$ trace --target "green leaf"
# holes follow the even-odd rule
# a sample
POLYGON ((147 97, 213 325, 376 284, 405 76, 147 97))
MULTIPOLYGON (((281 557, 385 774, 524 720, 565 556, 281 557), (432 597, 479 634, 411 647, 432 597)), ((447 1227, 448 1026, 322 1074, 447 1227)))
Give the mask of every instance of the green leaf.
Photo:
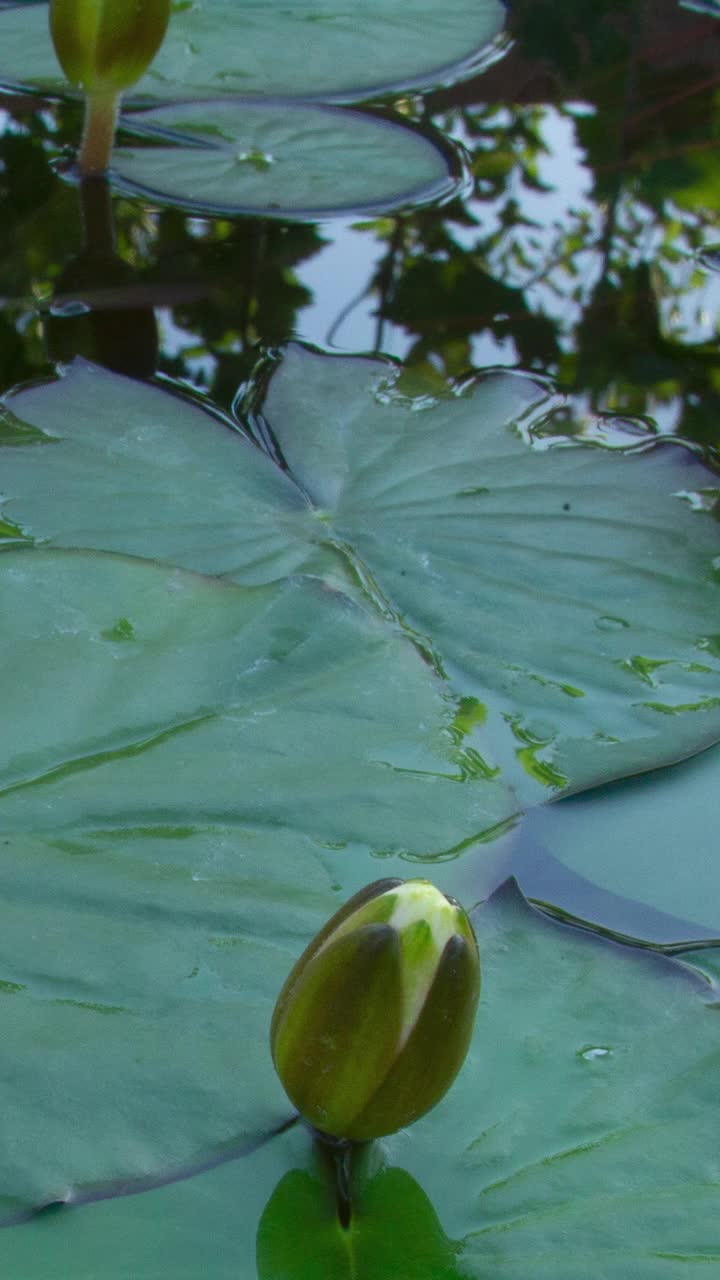
MULTIPOLYGON (((102 1276, 104 1280, 162 1280, 169 1274, 176 1280, 242 1280, 256 1277, 256 1230, 266 1205, 289 1168, 308 1163, 309 1140, 305 1131, 297 1129, 267 1143, 251 1155, 228 1161, 200 1175, 146 1192, 79 1206, 51 1208, 27 1222, 0 1232, 0 1264, 7 1275, 30 1280, 92 1280, 102 1276)), ((242 1047, 240 1023, 234 1041, 242 1047)))
POLYGON ((106 554, 7 551, 0 556, 0 610, 3 616, 2 656, 6 683, 0 751, 0 830, 10 833, 140 829, 147 826, 208 828, 220 824, 256 831, 270 852, 309 845, 325 865, 348 866, 344 886, 363 885, 396 857, 437 857, 485 833, 516 810, 512 796, 498 779, 463 780, 449 728, 453 707, 436 678, 407 641, 320 581, 290 581, 275 587, 247 590, 163 567, 106 554), (133 627, 134 640, 114 632, 123 619, 133 627), (354 851, 339 859, 322 855, 340 845, 354 851), (362 857, 362 851, 388 859, 381 868, 362 857))
MULTIPOLYGON (((459 185, 453 174, 448 144, 439 145, 420 131, 370 115, 328 106, 298 105, 289 109, 287 102, 217 101, 157 108, 124 118, 129 128, 150 138, 157 145, 115 149, 112 164, 114 185, 145 198, 202 213, 231 215, 250 212, 269 216, 310 220, 353 213, 376 214, 449 197, 459 185)), ((458 160, 454 167, 458 176, 462 169, 458 160)))
POLYGON ((473 915, 483 959, 485 984, 473 1047, 455 1088, 432 1114, 407 1133, 385 1141, 388 1160, 402 1164, 423 1185, 448 1235, 461 1242, 460 1272, 469 1278, 577 1280, 579 1257, 583 1274, 608 1280, 658 1280, 668 1274, 679 1280, 720 1263, 720 1241, 714 1211, 720 1191, 713 1115, 720 1062, 719 1015, 710 990, 677 961, 640 950, 627 949, 553 923, 532 911, 509 885, 473 915))
POLYGON ((693 970, 702 974, 711 985, 711 994, 714 1007, 720 1008, 720 943, 712 946, 686 952, 683 959, 693 970))
POLYGON ((681 498, 708 483, 711 474, 688 449, 661 442, 638 454, 574 443, 547 449, 527 431, 529 415, 543 408, 544 390, 525 377, 506 373, 480 377, 453 396, 413 394, 389 363, 361 358, 321 356, 296 345, 288 349, 256 407, 279 445, 291 474, 327 521, 359 577, 410 630, 423 636, 459 688, 492 709, 487 720, 465 742, 502 766, 528 800, 639 771, 689 754, 720 738, 720 660, 713 648, 720 602, 720 542, 717 523, 681 498))
MULTIPOLYGON (((0 511, 17 522, 26 535, 70 547, 117 551, 158 559, 202 572, 230 574, 248 584, 272 582, 306 566, 309 549, 319 532, 325 534, 308 502, 292 481, 241 435, 189 401, 77 359, 59 379, 10 396, 5 430, 0 437, 4 503, 0 511)), ((327 567, 318 561, 309 567, 327 567)))
POLYGON ((0 1170, 0 1204, 6 1211, 84 1194, 88 1186, 172 1172, 277 1123, 290 1109, 271 1068, 268 1038, 272 1006, 297 950, 295 943, 310 908, 323 916, 337 895, 367 882, 380 869, 372 853, 397 869, 405 854, 434 856, 495 823, 515 804, 499 781, 458 782, 448 726, 452 711, 436 678, 407 641, 317 580, 248 589, 114 554, 28 550, 0 554, 1 663, 4 675, 3 732, 0 750, 0 851, 4 900, 0 976, 6 1051, 0 1080, 6 1156, 0 1170))
POLYGON ((718 524, 679 496, 707 485, 709 472, 687 449, 660 441, 640 454, 577 444, 545 449, 533 445, 528 423, 546 407, 546 391, 528 378, 508 373, 479 377, 458 395, 414 394, 389 362, 353 357, 328 357, 291 345, 269 380, 261 367, 250 404, 280 445, 289 473, 197 409, 167 394, 76 361, 61 380, 9 396, 10 419, 20 424, 17 442, 3 449, 4 514, 22 534, 59 543, 152 556, 257 584, 303 569, 357 585, 382 618, 404 627, 462 696, 452 727, 463 777, 491 780, 499 772, 527 803, 683 758, 720 738, 720 657, 716 646, 720 580, 718 524), (46 432, 47 443, 38 445, 29 428, 46 432), (443 465, 437 463, 438 439, 444 441, 443 465))
MULTIPOLYGON (((228 1280, 257 1274, 260 1280, 388 1280, 485 1280, 488 1276, 519 1280, 577 1280, 579 1257, 584 1275, 611 1280, 691 1280, 703 1263, 708 1275, 720 1259, 716 1211, 720 1188, 714 1115, 720 1054, 715 991, 684 963, 637 949, 627 949, 551 922, 530 908, 508 885, 474 913, 487 979, 470 1057, 453 1089, 436 1109, 409 1130, 378 1143, 356 1181, 355 1215, 348 1234, 338 1230, 330 1184, 324 1179, 308 1133, 296 1127, 247 1158, 151 1193, 58 1212, 0 1234, 0 1258, 7 1274, 30 1280, 90 1280, 171 1274, 179 1280, 228 1280)), ((306 942, 323 919, 319 905, 303 915, 306 942)))
POLYGON ((183 1182, 139 1195, 80 1208, 62 1208, 37 1217, 31 1224, 0 1233, 0 1263, 24 1280, 90 1280, 95 1274, 113 1280, 128 1276, 161 1277, 169 1273, 178 1280, 235 1280, 244 1276, 268 1280, 348 1280, 355 1276, 373 1280, 461 1280, 454 1244, 446 1238, 430 1201, 416 1181, 400 1168, 379 1168, 363 1180, 349 1233, 339 1228, 329 1178, 313 1156, 309 1134, 298 1130, 271 1141, 257 1152, 183 1182))
POLYGON ((690 761, 539 808, 527 817, 512 864, 527 896, 561 906, 564 911, 620 934, 658 943, 678 944, 685 940, 720 937, 720 860, 718 856, 718 832, 720 828, 720 747, 716 746, 690 761))
MULTIPOLYGON (((445 84, 474 74, 495 52, 506 14, 500 0, 447 0, 439 10, 434 0, 359 0, 350 9, 335 0, 283 0, 283 4, 246 0, 239 11, 236 0, 204 0, 203 4, 175 4, 166 40, 150 69, 135 89, 136 96, 169 99, 237 94, 253 94, 351 101, 394 89, 445 84)), ((0 82, 62 92, 67 87, 49 41, 47 4, 0 11, 0 82)))
POLYGON ((350 1230, 344 1232, 338 1224, 326 1182, 304 1170, 292 1170, 281 1180, 263 1214, 257 1233, 257 1280, 314 1280, 320 1276, 331 1276, 336 1280, 348 1280, 356 1276, 372 1280, 460 1280, 455 1248, 445 1235, 429 1200, 418 1183, 402 1169, 385 1167, 366 1180, 357 1194, 350 1230))

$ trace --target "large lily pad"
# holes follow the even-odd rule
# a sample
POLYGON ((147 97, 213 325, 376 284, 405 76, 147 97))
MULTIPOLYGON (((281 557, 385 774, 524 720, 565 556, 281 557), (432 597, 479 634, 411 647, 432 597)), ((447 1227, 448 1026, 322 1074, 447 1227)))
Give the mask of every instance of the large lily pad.
POLYGON ((533 898, 561 904, 565 911, 607 929, 642 940, 668 944, 720 937, 720 747, 714 747, 690 761, 536 809, 527 817, 520 831, 514 865, 524 891, 533 898))
POLYGON ((527 802, 682 758, 720 738, 720 661, 716 640, 720 579, 720 529, 706 509, 695 510, 686 494, 711 486, 714 477, 688 449, 662 442, 642 453, 623 453, 581 444, 549 449, 533 448, 520 424, 546 404, 546 390, 520 374, 481 376, 459 395, 410 395, 388 361, 323 356, 294 345, 265 384, 261 373, 251 402, 288 463, 289 473, 171 396, 79 363, 61 380, 11 396, 1 460, 6 521, 21 534, 67 546, 89 546, 149 555, 252 582, 272 580, 289 571, 325 568, 359 585, 381 616, 404 627, 466 698, 456 726, 481 775, 497 767, 527 802), (437 462, 438 439, 443 441, 443 464, 437 462))
POLYGON ((294 582, 252 590, 109 554, 27 550, 0 555, 4 732, 0 754, 0 854, 4 892, 0 982, 6 1052, 0 1082, 5 1128, 0 1200, 6 1211, 73 1195, 89 1185, 168 1171, 283 1118, 282 1094, 271 1078, 266 1037, 271 1004, 286 965, 283 939, 295 941, 311 908, 382 873, 370 852, 401 868, 401 854, 441 854, 507 815, 514 802, 498 780, 464 782, 449 728, 453 714, 438 682, 410 644, 321 582, 294 582))
MULTIPOLYGON (((336 0, 247 0, 239 9, 236 0, 206 0, 201 4, 175 3, 166 39, 152 67, 136 87, 134 97, 171 99, 241 93, 350 101, 401 87, 424 87, 451 82, 474 73, 495 52, 506 14, 500 0, 446 0, 441 8, 432 0, 357 0, 350 9, 336 0)), ((0 83, 62 92, 67 88, 49 38, 46 3, 0 10, 0 83)))
MULTIPOLYGON (((676 960, 624 948, 554 924, 533 912, 509 886, 474 914, 484 963, 484 993, 470 1057, 452 1091, 436 1110, 408 1130, 377 1145, 357 1188, 356 1219, 344 1238, 333 1218, 333 1200, 303 1131, 296 1128, 249 1157, 153 1193, 62 1212, 0 1234, 0 1256, 8 1273, 32 1280, 89 1279, 101 1269, 104 1279, 171 1273, 181 1280, 259 1275, 260 1280, 347 1280, 360 1274, 368 1280, 479 1280, 490 1275, 526 1280, 528 1273, 554 1280, 576 1280, 579 1257, 585 1274, 612 1280, 662 1280, 670 1267, 674 1280, 684 1280, 720 1262, 716 1207, 720 1193, 714 1115, 720 1043, 713 989, 676 960), (283 1238, 292 1223, 294 1248, 283 1238)), ((280 943, 286 963, 300 949, 280 943)))
POLYGON ((682 757, 720 737, 720 659, 715 638, 720 600, 720 527, 707 512, 696 512, 684 497, 715 479, 688 449, 659 442, 650 451, 625 453, 581 444, 533 449, 517 424, 543 401, 543 390, 522 376, 496 375, 477 379, 457 396, 408 395, 392 366, 377 360, 323 357, 293 346, 281 362, 257 407, 299 485, 332 526, 335 537, 389 608, 432 646, 440 662, 466 692, 491 705, 495 714, 482 731, 498 760, 512 758, 526 773, 524 793, 579 787, 682 757))
POLYGON ((267 216, 309 220, 360 213, 370 215, 448 198, 457 188, 461 175, 460 161, 454 163, 448 146, 413 128, 359 112, 328 106, 232 99, 161 107, 127 117, 129 128, 147 135, 156 145, 117 149, 113 155, 113 182, 125 190, 157 202, 174 204, 194 212, 229 215, 250 212, 267 216))
MULTIPOLYGON (((515 802, 498 778, 468 775, 453 727, 455 707, 411 644, 322 582, 292 582, 250 591, 154 565, 113 556, 28 550, 0 556, 0 607, 3 616, 4 730, 0 759, 0 829, 9 834, 102 828, 236 824, 272 833, 271 842, 306 836, 328 849, 340 843, 380 855, 439 855, 488 831, 514 811, 515 802)), ((347 874, 365 882, 368 865, 347 874)))

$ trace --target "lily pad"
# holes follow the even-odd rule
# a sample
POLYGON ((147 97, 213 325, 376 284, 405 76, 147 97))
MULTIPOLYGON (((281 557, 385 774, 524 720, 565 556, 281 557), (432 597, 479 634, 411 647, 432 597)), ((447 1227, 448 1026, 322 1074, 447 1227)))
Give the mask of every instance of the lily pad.
POLYGON ((356 1188, 356 1215, 346 1236, 336 1226, 332 1197, 320 1178, 309 1135, 297 1127, 248 1157, 154 1193, 61 1211, 0 1235, 0 1257, 8 1273, 32 1280, 87 1279, 101 1271, 105 1280, 170 1271, 180 1280, 221 1280, 258 1274, 261 1280, 348 1280, 357 1274, 372 1280, 455 1280, 498 1276, 526 1280, 528 1273, 554 1280, 576 1280, 579 1257, 585 1274, 611 1280, 661 1280, 669 1273, 681 1280, 720 1262, 716 1206, 720 1188, 714 1115, 720 1044, 712 988, 680 961, 625 948, 552 923, 530 909, 510 885, 474 913, 484 964, 484 991, 473 1046, 460 1078, 440 1106, 410 1129, 378 1143, 356 1188), (288 1248, 282 1233, 303 1204, 302 1229, 288 1248))
POLYGON ((391 1280, 461 1280, 456 1246, 445 1235, 433 1207, 419 1184, 401 1168, 381 1168, 360 1179, 356 1174, 354 1216, 349 1230, 343 1230, 338 1223, 328 1191, 328 1180, 306 1170, 292 1169, 279 1183, 265 1209, 257 1233, 257 1280, 298 1280, 321 1275, 332 1276, 339 1280, 391 1280), (299 1222, 304 1226, 301 1234, 296 1230, 299 1222))
POLYGON ((583 1273, 611 1280, 655 1280, 671 1272, 679 1279, 720 1261, 720 1238, 713 1210, 720 1193, 720 1175, 712 1117, 720 1059, 720 1028, 710 989, 678 962, 646 951, 630 950, 542 919, 508 885, 473 916, 484 964, 484 993, 473 1049, 454 1091, 422 1125, 387 1142, 389 1160, 402 1164, 423 1185, 449 1236, 461 1242, 461 1274, 470 1277, 500 1276, 525 1280, 528 1273, 554 1280, 576 1280, 580 1257, 583 1273))
MULTIPOLYGON (((471 76, 497 53, 497 42, 504 25, 505 11, 499 0, 446 0, 440 9, 434 0, 359 0, 349 9, 337 0, 287 0, 280 4, 247 0, 239 11, 235 0, 203 0, 202 4, 175 3, 166 39, 150 70, 137 85, 133 95, 142 99, 181 99, 237 93, 351 101, 402 88, 426 88, 471 76)), ((46 3, 0 10, 0 84, 58 92, 68 89, 50 42, 46 3)))
MULTIPOLYGON (((17 511, 21 526, 13 536, 72 547, 114 551, 158 559, 200 572, 230 575, 250 586, 274 581, 308 566, 308 550, 318 532, 318 521, 308 501, 291 480, 237 430, 179 396, 115 374, 78 359, 55 381, 39 384, 7 398, 5 413, 0 405, 0 493, 2 518, 7 521, 17 511)), ((309 568, 328 567, 316 559, 309 568)))
POLYGON ((539 808, 528 815, 520 832, 513 865, 526 895, 561 906, 565 911, 614 932, 642 940, 676 945, 688 940, 720 938, 720 854, 717 841, 720 828, 720 747, 714 747, 690 761, 539 808))
POLYGON ((629 453, 594 446, 534 447, 530 421, 547 407, 547 390, 522 374, 489 374, 464 385, 461 394, 417 394, 387 361, 323 355, 292 345, 271 374, 261 366, 248 405, 275 439, 289 472, 176 397, 77 362, 61 380, 10 396, 2 439, 3 515, 18 536, 141 554, 258 584, 298 570, 331 573, 337 582, 356 585, 383 620, 403 628, 463 697, 455 724, 469 772, 488 777, 498 768, 525 804, 687 757, 720 738, 720 659, 716 638, 720 587, 720 527, 707 511, 686 500, 715 478, 689 449, 661 440, 629 453))
POLYGON ((369 215, 446 199, 457 191, 462 175, 461 164, 444 141, 419 130, 372 115, 329 106, 232 99, 162 107, 125 117, 127 126, 157 144, 135 148, 119 147, 113 154, 113 184, 132 194, 199 213, 231 215, 241 213, 309 220, 360 213, 369 215))
POLYGON ((542 409, 545 391, 523 375, 499 374, 476 378, 454 395, 415 394, 390 363, 362 358, 322 356, 294 345, 287 352, 253 406, 277 442, 291 474, 325 519, 371 594, 425 641, 459 688, 492 710, 476 737, 506 769, 526 798, 581 787, 684 757, 720 738, 720 656, 716 642, 720 587, 720 525, 686 499, 715 478, 689 449, 660 441, 629 452, 571 443, 547 449, 528 427, 528 414, 542 409))
POLYGON ((0 754, 0 846, 4 904, 0 959, 0 990, 7 1051, 0 1077, 6 1150, 0 1173, 0 1203, 7 1214, 28 1205, 80 1197, 89 1186, 166 1172, 271 1126, 289 1112, 270 1072, 267 1038, 271 1007, 296 939, 312 911, 383 872, 369 854, 402 869, 402 854, 436 855, 504 817, 514 802, 498 780, 462 782, 449 729, 452 712, 439 683, 408 642, 321 582, 299 581, 253 590, 110 554, 28 550, 0 555, 4 732, 0 754))
MULTIPOLYGON (((93 828, 235 824, 272 833, 272 842, 308 836, 321 849, 353 846, 380 855, 435 856, 486 832, 515 811, 516 803, 498 778, 467 777, 453 728, 454 705, 411 644, 321 581, 294 581, 250 591, 148 563, 100 554, 30 550, 0 556, 0 608, 3 615, 4 731, 0 760, 0 829, 9 835, 93 828)), ((371 865, 347 873, 365 883, 371 865)))

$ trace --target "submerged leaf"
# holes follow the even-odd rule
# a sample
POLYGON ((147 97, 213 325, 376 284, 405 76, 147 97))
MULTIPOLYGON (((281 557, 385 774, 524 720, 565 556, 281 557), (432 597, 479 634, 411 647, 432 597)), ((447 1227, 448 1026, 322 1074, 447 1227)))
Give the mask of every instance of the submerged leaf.
POLYGON ((0 554, 1 665, 4 674, 3 733, 0 749, 0 852, 4 900, 0 971, 5 1049, 0 1080, 6 1155, 0 1170, 0 1217, 55 1200, 76 1201, 104 1184, 171 1175, 273 1126, 291 1111, 272 1070, 267 1035, 274 1001, 317 903, 322 918, 378 866, 400 868, 406 855, 433 856, 495 824, 515 803, 498 781, 459 782, 454 775, 450 708, 434 675, 407 642, 320 581, 297 581, 251 590, 143 561, 108 554, 30 550, 0 554))
POLYGON ((718 832, 720 828, 720 746, 715 746, 695 758, 671 768, 630 779, 537 809, 526 817, 512 863, 526 895, 562 906, 565 911, 612 931, 638 939, 669 944, 720 937, 720 859, 718 855, 718 832))

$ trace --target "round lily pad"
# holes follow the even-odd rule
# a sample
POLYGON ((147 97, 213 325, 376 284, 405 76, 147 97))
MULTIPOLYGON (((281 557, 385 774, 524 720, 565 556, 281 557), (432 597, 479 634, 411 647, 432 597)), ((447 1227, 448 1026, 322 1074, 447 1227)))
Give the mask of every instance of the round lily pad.
POLYGON ((374 214, 449 198, 462 182, 462 166, 446 141, 412 127, 361 112, 329 106, 232 99, 161 107, 124 117, 125 124, 148 139, 150 146, 116 148, 112 158, 113 184, 147 199, 201 213, 230 215, 240 213, 310 220, 353 213, 374 214))

